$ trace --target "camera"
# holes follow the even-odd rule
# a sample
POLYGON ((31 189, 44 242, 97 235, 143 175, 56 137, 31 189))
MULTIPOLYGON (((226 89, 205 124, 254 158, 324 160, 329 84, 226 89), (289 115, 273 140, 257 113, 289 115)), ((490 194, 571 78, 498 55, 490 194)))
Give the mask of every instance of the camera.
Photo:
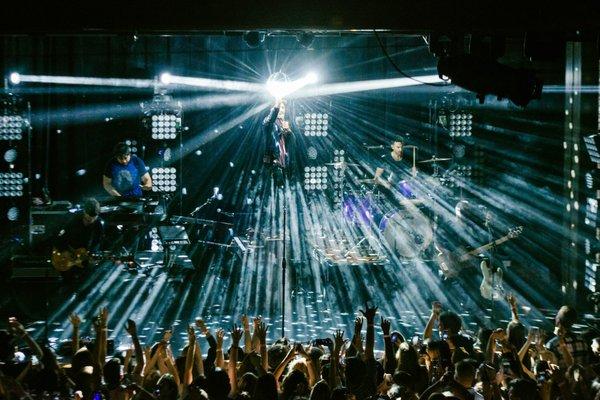
POLYGON ((400 333, 396 332, 393 332, 390 336, 390 338, 391 342, 397 344, 395 343, 400 343, 400 333))

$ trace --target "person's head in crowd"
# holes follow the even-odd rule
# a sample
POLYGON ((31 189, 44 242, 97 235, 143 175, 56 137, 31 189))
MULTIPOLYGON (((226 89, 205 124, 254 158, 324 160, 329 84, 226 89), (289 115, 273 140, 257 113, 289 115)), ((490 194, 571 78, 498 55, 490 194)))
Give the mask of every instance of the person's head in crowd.
POLYGON ((419 356, 416 351, 414 347, 405 342, 401 344, 398 350, 396 358, 398 362, 396 370, 408 373, 414 376, 419 368, 419 356))
POLYGON ((209 396, 210 400, 225 400, 230 392, 231 388, 227 372, 219 368, 215 368, 215 369, 207 373, 206 378, 207 376, 206 387, 206 391, 209 396))
POLYGON ((401 370, 397 370, 393 375, 393 380, 396 386, 402 388, 406 389, 401 391, 409 390, 411 392, 415 390, 415 377, 411 374, 407 372, 401 370))
POLYGON ((206 392, 203 388, 206 379, 204 376, 200 375, 192 381, 192 383, 188 386, 187 391, 188 395, 186 400, 209 400, 208 394, 206 392))
POLYGON ((527 330, 525 326, 521 322, 515 321, 510 321, 507 326, 507 338, 508 342, 518 350, 522 347, 527 340, 526 338, 527 334, 527 330))
POLYGON ((349 387, 354 384, 357 384, 361 382, 366 373, 366 365, 364 361, 359 357, 355 356, 346 358, 345 375, 347 384, 349 387))
POLYGON ((426 342, 426 351, 432 364, 438 366, 442 368, 442 370, 446 370, 452 366, 451 360, 452 354, 449 347, 447 342, 442 340, 430 340, 426 342))
POLYGON ((103 368, 103 373, 104 379, 109 389, 113 389, 117 387, 120 383, 121 379, 121 361, 117 358, 113 358, 106 362, 103 368))
POLYGON ((356 397, 348 388, 344 387, 337 387, 331 392, 331 396, 330 400, 354 400, 357 398, 356 397))
POLYGON ((308 376, 308 368, 306 362, 303 358, 294 358, 288 365, 288 371, 291 371, 296 370, 301 371, 304 375, 308 376))
POLYGON ((449 400, 449 397, 444 395, 443 393, 432 393, 428 398, 427 400, 449 400))
POLYGON ((178 396, 178 388, 175 380, 173 375, 167 373, 161 376, 157 383, 158 395, 158 400, 176 400, 178 396))
POLYGON ((254 392, 252 396, 252 400, 279 400, 277 388, 277 382, 273 374, 267 373, 259 377, 256 383, 254 392))
POLYGON ((281 363, 289 350, 289 346, 282 343, 275 343, 268 348, 268 360, 270 369, 273 370, 281 363))
POLYGON ((470 359, 464 359, 455 363, 454 380, 466 388, 471 388, 474 384, 476 373, 476 367, 477 361, 470 359))
POLYGON ((458 347, 452 352, 451 361, 452 359, 452 364, 456 365, 456 363, 469 358, 470 354, 460 347, 458 347))
POLYGON ((566 333, 570 331, 572 326, 577 320, 577 313, 575 309, 571 306, 563 305, 558 311, 555 318, 555 327, 560 329, 566 333))
POLYGON ((520 379, 515 379, 510 382, 509 387, 508 396, 509 400, 539 400, 539 394, 536 382, 528 379, 520 379))
POLYGON ((309 400, 329 400, 331 395, 330 389, 327 381, 323 380, 319 380, 313 387, 310 393, 309 400))
POLYGON ((309 386, 308 381, 304 373, 297 369, 292 369, 284 378, 281 385, 282 396, 281 399, 284 400, 288 400, 298 396, 302 397, 310 395, 310 390, 309 386))
POLYGON ((160 372, 157 370, 153 370, 148 373, 144 374, 142 385, 143 388, 151 393, 154 392, 154 391, 161 376, 160 377, 160 372))
POLYGON ((320 365, 320 358, 324 355, 324 351, 320 348, 315 346, 311 346, 310 350, 308 351, 310 359, 312 360, 314 366, 315 365, 316 366, 320 365))
POLYGON ((462 321, 459 315, 452 311, 447 310, 440 313, 439 318, 439 328, 441 335, 445 330, 448 336, 456 335, 461 331, 462 321))
POLYGON ((254 393, 254 391, 258 378, 256 374, 249 372, 245 372, 238 380, 238 390, 241 392, 246 392, 250 394, 254 393))

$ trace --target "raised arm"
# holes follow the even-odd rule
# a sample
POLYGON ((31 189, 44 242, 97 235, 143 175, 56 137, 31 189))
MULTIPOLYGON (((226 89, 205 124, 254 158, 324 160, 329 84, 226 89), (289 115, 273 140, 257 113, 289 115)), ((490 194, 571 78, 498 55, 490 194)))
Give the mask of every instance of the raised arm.
MULTIPOLYGON (((362 331, 363 318, 359 316, 355 318, 353 338, 351 340, 352 348, 356 353, 362 357, 364 353, 361 331, 362 331)), ((351 351, 347 351, 349 356, 355 355, 351 351)))
POLYGON ((196 325, 200 331, 205 337, 211 348, 215 348, 217 347, 217 343, 215 339, 212 335, 210 331, 206 326, 204 322, 201 318, 196 318, 196 322, 195 320, 196 325))
POLYGON ((309 382, 309 386, 312 387, 317 383, 318 379, 318 372, 314 363, 310 356, 304 348, 301 343, 297 343, 295 347, 296 349, 296 353, 303 357, 305 360, 307 365, 309 382))
POLYGON ((225 331, 222 329, 218 329, 216 335, 216 342, 217 344, 216 349, 216 353, 215 366, 219 368, 224 369, 224 357, 222 348, 225 331))
POLYGON ((69 316, 69 321, 71 322, 72 328, 73 329, 71 339, 72 355, 74 355, 79 349, 79 329, 81 321, 80 317, 75 313, 71 313, 69 316))
POLYGON ((274 376, 277 382, 280 378, 287 365, 294 359, 296 352, 296 351, 295 347, 291 347, 290 349, 284 358, 275 369, 273 373, 274 376))
POLYGON ((332 389, 336 388, 340 382, 338 373, 339 359, 341 350, 344 344, 344 330, 337 330, 334 335, 334 347, 331 356, 329 374, 329 384, 332 389))
POLYGON ((510 306, 511 310, 512 321, 517 321, 518 323, 519 319, 518 310, 516 297, 512 294, 507 294, 506 299, 510 306))
POLYGON ((235 398, 238 392, 237 365, 238 351, 239 343, 241 339, 243 334, 243 330, 237 326, 235 324, 230 332, 232 340, 232 346, 230 350, 230 353, 228 365, 228 374, 230 382, 231 390, 229 394, 229 398, 235 398))
POLYGON ((252 339, 250 329, 248 316, 244 313, 241 318, 244 335, 244 351, 247 355, 248 354, 252 351, 252 339))
POLYGON ((266 338, 268 327, 266 323, 260 322, 256 329, 256 334, 258 338, 259 344, 259 349, 262 362, 263 370, 268 371, 269 370, 268 355, 267 349, 266 338))
POLYGON ((186 386, 186 387, 191 384, 193 380, 192 371, 195 358, 194 356, 196 348, 196 339, 194 327, 190 325, 187 330, 188 338, 188 346, 186 355, 184 375, 182 380, 182 384, 186 386))
POLYGON ((436 301, 432 303, 432 310, 428 321, 423 333, 423 340, 432 338, 433 334, 433 329, 436 322, 438 321, 442 306, 440 302, 436 301))
POLYGON ((367 303, 365 306, 365 310, 359 310, 363 314, 367 321, 367 328, 365 348, 365 359, 370 360, 374 359, 374 321, 375 317, 378 307, 370 307, 367 303))
POLYGON ((393 345, 390 337, 390 333, 391 325, 390 321, 381 317, 381 327, 383 334, 385 350, 385 356, 384 369, 385 373, 393 374, 395 370, 397 365, 396 360, 393 349, 393 345))
POLYGON ((128 333, 131 337, 132 342, 133 342, 136 360, 136 365, 134 369, 133 374, 136 379, 140 377, 144 369, 144 353, 141 345, 139 340, 136 323, 132 319, 128 319, 125 328, 128 333))

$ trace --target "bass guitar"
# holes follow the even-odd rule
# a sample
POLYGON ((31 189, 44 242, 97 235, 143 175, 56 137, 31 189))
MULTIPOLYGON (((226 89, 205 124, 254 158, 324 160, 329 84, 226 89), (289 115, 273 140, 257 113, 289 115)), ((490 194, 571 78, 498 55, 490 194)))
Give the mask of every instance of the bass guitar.
POLYGON ((436 260, 441 271, 445 278, 453 278, 457 276, 463 268, 469 267, 468 261, 477 255, 517 237, 523 232, 523 226, 519 226, 510 229, 508 233, 504 236, 491 242, 471 250, 466 250, 463 248, 453 252, 448 252, 438 248, 439 253, 435 257, 436 260))

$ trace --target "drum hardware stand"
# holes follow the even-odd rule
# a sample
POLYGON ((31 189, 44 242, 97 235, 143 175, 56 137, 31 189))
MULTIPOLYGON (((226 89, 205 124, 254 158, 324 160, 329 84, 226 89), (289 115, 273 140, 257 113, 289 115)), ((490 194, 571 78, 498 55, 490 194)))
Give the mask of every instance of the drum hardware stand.
POLYGON ((284 338, 285 336, 285 298, 286 276, 286 221, 287 208, 284 201, 283 208, 283 246, 281 268, 282 277, 281 300, 281 337, 284 338))

